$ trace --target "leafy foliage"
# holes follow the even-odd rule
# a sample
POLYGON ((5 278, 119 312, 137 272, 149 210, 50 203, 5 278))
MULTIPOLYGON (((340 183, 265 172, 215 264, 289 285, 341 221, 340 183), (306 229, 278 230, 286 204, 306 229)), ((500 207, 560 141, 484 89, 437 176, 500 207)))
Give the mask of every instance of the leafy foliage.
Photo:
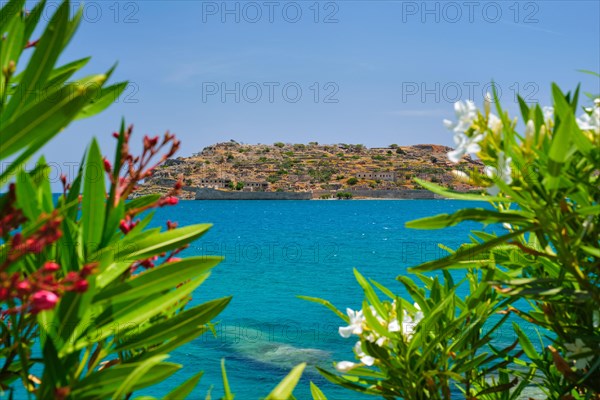
POLYGON ((411 269, 424 286, 419 286, 407 276, 397 277, 411 297, 411 302, 397 296, 384 286, 355 274, 366 296, 361 310, 347 310, 347 317, 325 300, 306 298, 329 307, 349 325, 339 329, 342 337, 359 336, 354 352, 360 363, 341 361, 335 366, 343 375, 321 370, 322 374, 331 381, 355 391, 380 395, 386 398, 449 399, 453 390, 462 392, 466 398, 491 399, 517 399, 528 385, 534 385, 550 399, 591 399, 600 396, 600 184, 600 98, 577 118, 579 88, 573 93, 564 93, 553 84, 554 107, 529 106, 519 98, 522 116, 527 126, 523 136, 498 102, 487 99, 482 113, 469 101, 455 106, 459 122, 445 121, 446 126, 454 132, 457 148, 447 154, 451 161, 458 162, 466 153, 476 153, 486 166, 483 171, 454 171, 455 176, 473 185, 487 187, 484 193, 454 192, 433 183, 416 179, 417 183, 435 193, 450 198, 488 203, 492 208, 470 208, 408 222, 406 227, 418 229, 441 229, 469 221, 479 222, 505 231, 493 234, 472 230, 471 241, 454 250, 440 245, 449 252, 448 256, 426 262, 411 269), (517 322, 517 318, 537 327, 544 336, 538 347, 534 345, 517 322), (494 333, 500 329, 513 331, 517 341, 503 348, 493 341, 494 333), (448 269, 465 269, 465 281, 456 285, 448 269), (470 288, 466 297, 457 295, 457 288, 466 283, 470 288), (375 287, 388 298, 382 301, 376 293, 375 287), (443 277, 424 275, 435 271, 443 273, 443 277), (494 105, 499 116, 490 112, 494 105))

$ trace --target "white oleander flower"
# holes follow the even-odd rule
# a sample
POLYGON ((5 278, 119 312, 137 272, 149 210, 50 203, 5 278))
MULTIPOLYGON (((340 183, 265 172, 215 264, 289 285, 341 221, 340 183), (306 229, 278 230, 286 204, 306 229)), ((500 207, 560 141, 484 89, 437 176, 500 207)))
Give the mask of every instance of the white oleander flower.
MULTIPOLYGON (((484 171, 487 176, 492 179, 498 177, 508 185, 512 184, 512 169, 510 165, 512 161, 512 157, 506 157, 504 152, 500 151, 498 154, 498 167, 488 166, 484 167, 484 171)), ((494 196, 498 194, 500 190, 497 186, 498 185, 494 185, 487 189, 488 193, 494 196)))
POLYGON ((336 362, 335 369, 341 372, 347 372, 352 369, 360 365, 349 361, 342 361, 337 363, 336 362))
POLYGON ((366 354, 362 349, 361 342, 357 341, 355 345, 354 350, 357 356, 364 365, 371 366, 375 363, 375 358, 371 356, 366 354))
POLYGON ((341 336, 345 338, 349 337, 353 334, 358 335, 362 334, 363 330, 363 324, 365 320, 362 310, 355 311, 347 307, 347 314, 350 320, 349 326, 343 327, 339 327, 338 331, 341 336))
POLYGON ((458 163, 462 159, 464 155, 478 153, 481 149, 478 143, 484 138, 484 134, 476 134, 472 137, 468 137, 465 133, 459 132, 455 134, 453 139, 456 147, 454 150, 447 153, 449 160, 454 163, 458 163))
POLYGON ((492 132, 496 133, 502 129, 502 120, 495 115, 490 113, 488 117, 488 128, 493 131, 492 132))
MULTIPOLYGON (((584 342, 580 338, 576 338, 575 343, 565 343, 565 346, 568 351, 566 355, 569 358, 577 357, 580 354, 589 352, 592 350, 588 347, 586 347, 584 342)), ((587 357, 580 357, 575 360, 575 369, 582 369, 586 368, 593 359, 593 356, 589 356, 587 357)))
POLYGON ((473 122, 477 117, 477 109, 473 101, 468 100, 465 102, 459 101, 454 104, 454 108, 457 119, 457 123, 446 119, 445 118, 443 122, 447 129, 451 130, 456 133, 463 133, 467 131, 471 126, 473 122))
POLYGON ((393 318, 388 325, 388 331, 391 332, 400 332, 402 329, 397 319, 398 318, 393 318))
POLYGON ((600 135, 600 106, 596 106, 593 110, 592 109, 590 114, 586 113, 582 114, 579 118, 576 119, 578 125, 581 130, 585 130, 594 131, 598 135, 600 135))
POLYGON ((374 306, 371 305, 370 308, 372 314, 377 320, 381 325, 384 325, 386 323, 385 319, 382 318, 377 312, 374 306))
POLYGON ((526 123, 525 136, 527 138, 533 138, 535 134, 535 125, 533 120, 528 120, 527 125, 526 123))
MULTIPOLYGON (((409 339, 411 336, 415 329, 417 324, 424 318, 424 315, 420 308, 420 306, 416 303, 413 304, 417 311, 413 317, 408 316, 408 320, 404 319, 402 324, 403 328, 403 332, 409 339)), ((405 309, 405 316, 407 316, 407 313, 405 309)))
POLYGON ((542 112, 544 117, 544 122, 549 126, 553 124, 554 122, 554 108, 549 106, 546 106, 542 108, 542 112))
POLYGON ((413 317, 405 310, 403 310, 403 317, 401 323, 395 318, 389 323, 388 328, 388 332, 401 332, 406 338, 410 340, 418 323, 422 320, 424 316, 418 304, 414 302, 414 307, 418 310, 413 317))

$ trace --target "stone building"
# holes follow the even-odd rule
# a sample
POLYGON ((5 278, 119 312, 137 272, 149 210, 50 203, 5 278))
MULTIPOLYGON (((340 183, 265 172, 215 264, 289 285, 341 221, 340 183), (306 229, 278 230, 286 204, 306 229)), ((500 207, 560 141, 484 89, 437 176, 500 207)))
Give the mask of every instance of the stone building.
POLYGON ((202 178, 199 183, 200 187, 211 188, 226 188, 231 182, 232 181, 228 179, 212 178, 202 178))
POLYGON ((250 188, 250 191, 264 191, 268 188, 269 184, 268 182, 254 182, 250 181, 252 182, 245 182, 244 185, 244 189, 249 188, 250 188))
POLYGON ((386 181, 395 181, 396 179, 396 173, 392 171, 381 171, 379 172, 360 172, 356 174, 356 178, 363 179, 379 180, 386 181))

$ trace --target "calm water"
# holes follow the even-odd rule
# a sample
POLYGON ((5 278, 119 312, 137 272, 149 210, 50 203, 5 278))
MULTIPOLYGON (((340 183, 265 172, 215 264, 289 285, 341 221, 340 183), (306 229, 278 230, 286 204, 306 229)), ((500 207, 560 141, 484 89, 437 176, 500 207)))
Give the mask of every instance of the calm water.
MULTIPOLYGON (((469 229, 482 227, 478 224, 465 224, 442 231, 405 230, 404 223, 410 220, 440 213, 449 213, 472 204, 458 201, 430 200, 418 201, 184 201, 173 207, 157 210, 155 225, 164 225, 167 219, 179 221, 180 225, 211 222, 215 225, 207 234, 186 251, 186 255, 224 255, 226 259, 194 294, 192 305, 222 296, 233 295, 233 300, 218 319, 217 337, 205 335, 172 354, 171 361, 183 363, 186 367, 164 385, 154 388, 151 394, 161 395, 199 370, 206 371, 194 398, 202 398, 213 385, 213 399, 221 395, 220 359, 225 357, 231 386, 238 399, 257 399, 267 394, 293 366, 304 361, 331 369, 333 360, 354 360, 352 350, 355 340, 341 338, 336 332, 341 320, 321 306, 298 299, 297 294, 325 298, 341 309, 360 307, 363 295, 351 271, 355 266, 364 275, 379 281, 400 294, 405 294, 403 288, 394 278, 405 273, 408 267, 444 255, 437 247, 439 241, 454 246, 468 240, 469 229)), ((324 380, 313 368, 309 368, 295 393, 299 399, 309 399, 309 380, 316 382, 331 400, 347 400, 367 398, 338 388, 324 380)))

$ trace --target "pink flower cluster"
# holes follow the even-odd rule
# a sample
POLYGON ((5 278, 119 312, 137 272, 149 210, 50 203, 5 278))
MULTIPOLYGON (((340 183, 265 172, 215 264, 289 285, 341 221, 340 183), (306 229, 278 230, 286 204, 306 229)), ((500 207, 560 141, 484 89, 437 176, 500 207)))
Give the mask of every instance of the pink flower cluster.
POLYGON ((67 292, 85 292, 88 288, 88 282, 86 278, 93 272, 95 264, 85 265, 81 270, 68 272, 63 278, 56 278, 62 271, 61 266, 54 262, 47 262, 33 274, 25 275, 17 272, 10 275, 5 272, 0 272, 0 301, 14 305, 7 310, 3 310, 1 314, 6 314, 27 311, 34 313, 54 308, 58 302, 61 295, 67 292))
MULTIPOLYGON (((154 137, 144 136, 143 141, 143 150, 140 156, 133 156, 130 152, 129 142, 133 131, 133 126, 129 126, 123 134, 123 139, 121 142, 119 163, 113 167, 107 159, 104 159, 104 169, 108 175, 114 191, 114 196, 113 200, 115 205, 122 199, 126 199, 137 187, 137 183, 148 177, 152 176, 153 170, 159 165, 174 154, 180 148, 180 141, 176 139, 174 135, 168 132, 164 134, 162 140, 157 136, 154 137), (164 148, 169 148, 157 161, 153 162, 154 157, 161 152, 164 148), (125 173, 121 177, 121 172, 125 173)), ((159 206, 177 204, 177 199, 173 197, 178 194, 181 188, 181 183, 178 183, 179 187, 174 189, 165 198, 161 198, 159 206)), ((116 132, 112 134, 118 141, 122 135, 116 132)))

